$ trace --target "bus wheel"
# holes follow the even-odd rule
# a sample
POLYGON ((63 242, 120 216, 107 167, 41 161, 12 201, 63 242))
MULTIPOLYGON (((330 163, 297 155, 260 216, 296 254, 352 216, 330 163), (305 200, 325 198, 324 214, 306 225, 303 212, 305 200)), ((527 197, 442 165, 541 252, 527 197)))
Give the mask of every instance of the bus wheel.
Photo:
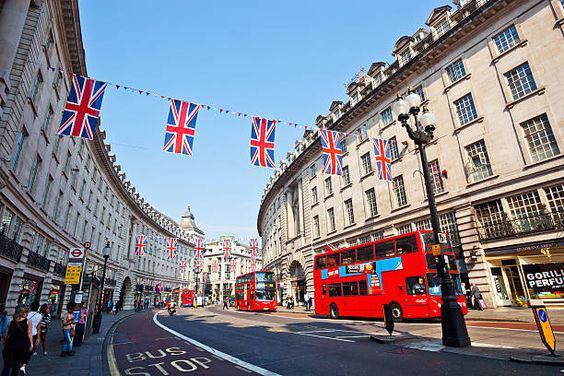
POLYGON ((403 314, 401 306, 397 303, 393 302, 394 303, 390 303, 390 307, 392 312, 392 316, 394 321, 402 321, 403 319, 403 314))
POLYGON ((339 314, 337 305, 334 303, 332 303, 330 307, 330 318, 334 319, 338 319, 339 318, 339 314))

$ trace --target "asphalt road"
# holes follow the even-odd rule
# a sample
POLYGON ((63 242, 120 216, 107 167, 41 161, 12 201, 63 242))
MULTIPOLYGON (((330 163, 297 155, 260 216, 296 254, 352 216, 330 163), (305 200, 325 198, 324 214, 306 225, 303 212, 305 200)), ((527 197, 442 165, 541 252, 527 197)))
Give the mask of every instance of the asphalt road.
MULTIPOLYGON (((516 363, 505 360, 465 355, 444 351, 432 341, 423 341, 410 348, 387 344, 379 344, 369 339, 369 333, 382 332, 382 323, 373 321, 317 319, 305 316, 228 311, 223 311, 218 307, 181 308, 175 316, 170 317, 166 313, 154 317, 149 313, 136 314, 117 326, 112 341, 113 363, 122 375, 182 375, 186 373, 217 375, 246 375, 254 373, 266 375, 396 375, 551 375, 562 374, 559 367, 516 363)), ((420 323, 398 324, 398 330, 419 330, 419 334, 437 329, 438 323, 420 323)), ((481 341, 495 340, 502 333, 490 328, 471 328, 471 338, 482 332, 481 341)), ((526 335, 532 337, 530 333, 514 329, 508 334, 517 336, 526 335)))

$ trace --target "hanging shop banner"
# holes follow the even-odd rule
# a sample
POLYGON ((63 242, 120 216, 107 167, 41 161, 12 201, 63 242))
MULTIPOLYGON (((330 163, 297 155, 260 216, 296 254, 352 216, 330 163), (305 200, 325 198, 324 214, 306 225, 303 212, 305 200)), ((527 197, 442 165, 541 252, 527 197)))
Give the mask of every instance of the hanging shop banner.
POLYGON ((564 298, 564 263, 551 263, 547 264, 536 264, 524 265, 522 266, 526 283, 532 298, 542 299, 551 298, 564 298))

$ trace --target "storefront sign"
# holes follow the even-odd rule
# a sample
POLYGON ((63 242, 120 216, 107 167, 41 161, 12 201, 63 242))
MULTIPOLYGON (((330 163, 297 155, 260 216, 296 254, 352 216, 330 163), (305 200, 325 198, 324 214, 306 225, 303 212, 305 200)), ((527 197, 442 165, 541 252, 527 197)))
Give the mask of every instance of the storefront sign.
POLYGON ((70 265, 70 263, 67 267, 65 277, 64 283, 67 284, 80 284, 80 280, 82 267, 81 265, 70 265))
POLYGON ((547 264, 540 264, 522 265, 527 288, 532 291, 531 298, 536 298, 540 299, 547 298, 560 298, 564 297, 564 263, 549 263, 547 264))

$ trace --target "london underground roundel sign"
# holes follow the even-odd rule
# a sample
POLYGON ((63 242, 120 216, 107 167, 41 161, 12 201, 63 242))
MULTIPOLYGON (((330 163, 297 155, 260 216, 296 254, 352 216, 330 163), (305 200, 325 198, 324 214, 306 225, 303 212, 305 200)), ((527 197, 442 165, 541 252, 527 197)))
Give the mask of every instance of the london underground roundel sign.
POLYGON ((74 259, 80 259, 84 258, 84 250, 80 248, 74 248, 72 249, 71 249, 69 254, 69 258, 74 259))

